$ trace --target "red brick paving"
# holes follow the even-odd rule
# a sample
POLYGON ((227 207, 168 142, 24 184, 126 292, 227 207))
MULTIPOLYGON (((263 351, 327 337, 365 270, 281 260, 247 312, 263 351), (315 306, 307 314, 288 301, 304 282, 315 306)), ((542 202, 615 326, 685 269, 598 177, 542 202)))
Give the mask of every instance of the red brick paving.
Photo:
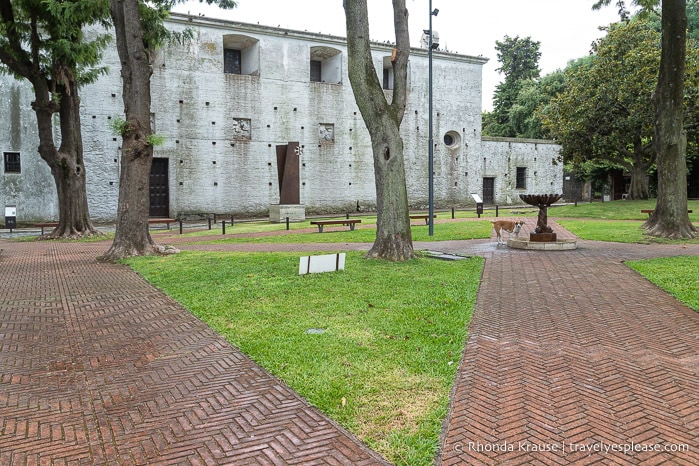
MULTIPOLYGON (((0 257, 0 464, 191 464, 265 465, 270 464, 382 464, 384 460, 322 414, 175 303, 124 266, 97 263, 93 258, 106 250, 105 243, 21 243, 2 241, 0 257)), ((699 247, 630 245, 579 241, 578 251, 523 251, 495 245, 493 240, 415 244, 419 248, 486 256, 486 266, 437 461, 443 465, 699 464, 699 315, 668 296, 622 264, 625 259, 699 253, 699 247), (671 447, 688 444, 689 452, 596 452, 595 448, 671 447)), ((201 246, 180 243, 181 248, 244 250, 285 249, 289 246, 261 245, 201 246)), ((293 245, 292 250, 367 249, 367 244, 293 245)), ((560 238, 571 236, 551 221, 560 238)))
MULTIPOLYGON (((623 264, 624 260, 661 256, 699 254, 699 246, 649 246, 579 241, 578 251, 522 251, 500 247, 488 257, 453 398, 451 411, 444 429, 440 465, 521 465, 608 464, 631 465, 699 465, 699 314, 682 305, 623 264), (641 451, 651 449, 673 449, 687 447, 688 451, 641 451)), ((551 221, 555 231, 563 231, 551 221)))
POLYGON ((89 244, 2 242, 0 257, 0 465, 59 464, 104 464, 137 465, 170 464, 206 465, 217 464, 264 465, 295 464, 382 464, 386 461, 310 405, 280 381, 262 369, 168 297, 153 288, 125 266, 98 263, 94 258, 106 250, 105 243, 89 244))

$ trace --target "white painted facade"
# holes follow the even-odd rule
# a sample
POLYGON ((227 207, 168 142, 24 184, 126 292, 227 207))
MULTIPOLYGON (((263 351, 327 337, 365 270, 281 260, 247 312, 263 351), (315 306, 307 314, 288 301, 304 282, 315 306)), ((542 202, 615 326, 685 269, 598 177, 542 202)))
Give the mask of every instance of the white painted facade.
MULTIPOLYGON (((375 204, 373 164, 368 132, 357 108, 347 74, 347 51, 344 38, 184 15, 173 15, 168 22, 171 29, 193 28, 195 39, 189 45, 168 47, 155 56, 152 80, 152 109, 155 132, 165 136, 165 143, 155 149, 155 158, 167 160, 169 217, 185 217, 212 213, 239 216, 266 216, 270 205, 279 202, 275 146, 297 140, 304 149, 300 158, 300 197, 308 213, 339 213, 372 210, 375 204), (241 74, 224 73, 224 49, 240 50, 241 74), (318 61, 321 82, 310 81, 311 60, 318 61)), ((435 207, 443 208, 473 205, 470 193, 478 193, 488 204, 520 204, 517 194, 562 192, 563 168, 552 164, 560 147, 547 141, 481 138, 482 68, 488 59, 435 51, 433 55, 434 181, 435 207), (492 180, 494 191, 491 200, 484 191, 484 178, 492 180)), ((21 173, 0 172, 0 205, 17 204, 19 222, 58 218, 55 188, 48 169, 36 151, 38 144, 35 118, 31 109, 32 91, 27 83, 0 76, 0 152, 21 154, 21 173)), ((81 90, 84 146, 91 216, 97 221, 111 221, 116 217, 121 139, 112 133, 109 121, 123 114, 118 58, 114 47, 104 54, 110 72, 96 83, 81 90)), ((411 209, 424 209, 428 203, 428 61, 426 49, 411 49, 408 104, 402 125, 408 194, 411 209)), ((384 80, 384 67, 390 69, 391 44, 372 43, 373 55, 379 81, 384 80)), ((385 78, 389 88, 393 79, 389 71, 385 78)))

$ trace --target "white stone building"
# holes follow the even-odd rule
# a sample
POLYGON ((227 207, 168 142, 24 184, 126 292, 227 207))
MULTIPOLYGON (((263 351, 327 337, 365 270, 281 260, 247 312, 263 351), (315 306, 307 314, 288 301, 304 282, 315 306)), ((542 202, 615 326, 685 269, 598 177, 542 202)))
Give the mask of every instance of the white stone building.
MULTIPOLYGON (((339 213, 372 210, 376 202, 370 138, 355 103, 347 73, 347 52, 345 38, 199 17, 173 14, 167 25, 174 30, 194 29, 194 40, 189 45, 168 47, 155 56, 152 80, 152 110, 155 132, 166 137, 163 145, 156 148, 151 183, 151 212, 152 216, 185 217, 211 213, 239 216, 266 216, 270 205, 280 202, 275 146, 292 141, 300 142, 300 198, 308 213, 339 213)), ((552 164, 560 147, 547 141, 481 138, 482 68, 488 59, 438 51, 433 52, 434 196, 436 208, 472 206, 471 192, 479 194, 487 204, 520 204, 518 194, 562 192, 563 167, 552 164)), ((16 204, 18 223, 58 218, 55 187, 48 168, 36 151, 38 141, 35 118, 30 106, 33 94, 28 84, 0 75, 0 151, 4 152, 0 179, 0 205, 16 204)), ((111 70, 95 84, 81 89, 84 146, 91 216, 97 221, 113 221, 116 215, 120 162, 120 138, 113 134, 109 121, 124 114, 117 51, 109 48, 103 61, 111 70)), ((409 201, 412 209, 426 209, 428 202, 428 58, 426 49, 412 48, 410 57, 408 105, 402 125, 409 201)), ((391 43, 372 43, 375 69, 389 100, 392 92, 391 43)))

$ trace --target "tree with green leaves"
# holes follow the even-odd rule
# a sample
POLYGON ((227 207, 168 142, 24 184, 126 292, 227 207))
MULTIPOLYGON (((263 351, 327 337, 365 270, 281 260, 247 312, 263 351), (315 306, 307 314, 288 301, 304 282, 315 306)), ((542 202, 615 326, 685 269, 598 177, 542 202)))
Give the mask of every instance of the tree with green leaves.
POLYGON ((497 58, 501 65, 496 71, 504 74, 504 80, 496 86, 493 98, 493 112, 486 117, 483 126, 483 134, 488 136, 517 137, 517 133, 511 122, 511 112, 523 87, 540 76, 539 61, 541 55, 540 48, 540 42, 534 41, 529 37, 523 38, 505 36, 503 41, 496 41, 497 58))
POLYGON ((395 78, 392 101, 388 104, 374 65, 369 39, 367 0, 344 0, 347 33, 349 77, 356 101, 370 135, 372 144, 377 202, 377 223, 376 240, 366 257, 398 261, 408 260, 414 257, 409 215, 402 137, 399 133, 407 102, 407 69, 410 47, 408 27, 408 11, 403 0, 393 0, 393 19, 396 41, 392 63, 395 78))
POLYGON ((79 90, 81 86, 95 81, 105 69, 99 67, 102 51, 110 38, 105 34, 88 39, 82 29, 91 25, 107 25, 109 18, 108 0, 1 0, 0 8, 0 71, 7 71, 19 79, 25 79, 31 83, 34 93, 32 107, 37 119, 39 142, 38 152, 49 167, 56 185, 59 213, 58 227, 42 238, 75 238, 99 234, 92 224, 87 201, 86 176, 81 131, 79 90), (60 131, 60 145, 54 138, 53 123, 54 115, 58 115, 60 131))
POLYGON ((606 36, 594 45, 594 56, 567 70, 565 91, 551 101, 548 107, 539 114, 550 133, 562 146, 561 155, 566 162, 580 163, 587 160, 603 160, 628 171, 631 175, 631 184, 629 194, 630 199, 648 199, 647 171, 655 161, 653 118, 651 99, 655 84, 655 74, 660 60, 660 38, 658 33, 644 21, 633 21, 629 23, 623 22, 611 25, 606 36))
POLYGON ((553 98, 560 94, 565 88, 565 77, 563 71, 558 70, 537 80, 531 79, 523 82, 519 93, 510 111, 510 121, 517 138, 540 139, 550 139, 551 135, 548 130, 544 128, 537 112, 538 109, 547 107, 553 98))
MULTIPOLYGON (((684 126, 684 86, 686 63, 687 21, 687 0, 663 0, 660 7, 661 19, 661 56, 657 82, 653 96, 654 122, 658 180, 658 194, 655 210, 644 226, 651 235, 672 238, 695 238, 696 230, 689 219, 687 210, 686 159, 687 137, 684 126)), ((644 12, 652 13, 658 5, 659 0, 634 0, 634 3, 641 6, 644 12)), ((609 4, 612 0, 598 0, 592 8, 597 8, 609 4)), ((624 0, 617 0, 620 10, 624 9, 624 0)))
MULTIPOLYGON (((100 259, 106 261, 115 261, 126 257, 164 253, 166 249, 154 242, 149 232, 149 189, 154 140, 150 119, 151 101, 150 85, 152 52, 171 36, 163 26, 163 21, 177 0, 157 0, 146 3, 140 0, 111 0, 111 12, 121 66, 125 119, 120 129, 123 140, 122 149, 120 181, 115 236, 110 248, 100 259)), ((215 3, 224 8, 233 8, 237 4, 231 0, 205 0, 210 4, 215 3)))

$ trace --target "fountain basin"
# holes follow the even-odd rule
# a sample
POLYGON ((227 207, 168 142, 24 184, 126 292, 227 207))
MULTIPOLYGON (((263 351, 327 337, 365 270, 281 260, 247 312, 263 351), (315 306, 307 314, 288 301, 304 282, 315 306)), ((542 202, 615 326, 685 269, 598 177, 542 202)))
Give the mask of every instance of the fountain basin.
POLYGON ((519 196, 524 202, 533 206, 544 206, 548 207, 549 206, 563 197, 563 194, 520 194, 519 196))
POLYGON ((573 240, 537 241, 522 239, 507 239, 507 246, 511 248, 529 250, 558 251, 569 250, 573 250, 577 249, 577 242, 573 240))

